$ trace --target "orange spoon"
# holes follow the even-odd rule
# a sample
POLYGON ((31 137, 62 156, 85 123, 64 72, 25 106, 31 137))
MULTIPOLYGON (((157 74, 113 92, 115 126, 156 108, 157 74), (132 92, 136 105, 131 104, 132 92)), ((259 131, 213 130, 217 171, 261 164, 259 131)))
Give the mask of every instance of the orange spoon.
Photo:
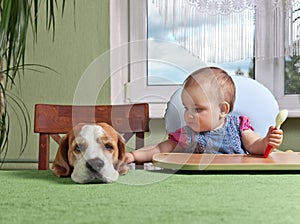
MULTIPOLYGON (((285 110, 281 110, 277 115, 275 120, 276 124, 274 129, 279 129, 282 124, 287 118, 288 114, 288 110, 284 109, 285 110)), ((267 158, 270 153, 272 150, 272 146, 268 144, 268 146, 267 146, 264 154, 264 158, 267 158)))

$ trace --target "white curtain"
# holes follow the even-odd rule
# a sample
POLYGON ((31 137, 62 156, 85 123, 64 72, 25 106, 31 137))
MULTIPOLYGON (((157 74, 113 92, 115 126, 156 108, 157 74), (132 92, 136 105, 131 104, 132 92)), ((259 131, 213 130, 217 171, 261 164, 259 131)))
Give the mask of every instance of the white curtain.
POLYGON ((176 41, 190 52, 204 61, 209 62, 226 62, 254 58, 264 58, 281 57, 287 55, 293 56, 300 54, 300 13, 300 0, 151 0, 157 7, 161 15, 164 16, 165 26, 172 26, 172 32, 176 41))

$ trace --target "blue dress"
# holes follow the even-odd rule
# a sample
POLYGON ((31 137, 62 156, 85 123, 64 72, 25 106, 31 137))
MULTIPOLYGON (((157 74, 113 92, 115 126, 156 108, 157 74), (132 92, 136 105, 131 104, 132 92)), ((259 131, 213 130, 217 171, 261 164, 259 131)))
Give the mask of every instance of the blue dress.
POLYGON ((177 146, 175 151, 193 153, 225 154, 246 154, 247 152, 244 148, 241 139, 242 131, 249 129, 253 129, 248 118, 244 116, 238 117, 234 115, 228 115, 226 118, 225 124, 222 128, 215 130, 203 132, 194 132, 189 126, 185 126, 169 134, 169 140, 176 142, 177 146))

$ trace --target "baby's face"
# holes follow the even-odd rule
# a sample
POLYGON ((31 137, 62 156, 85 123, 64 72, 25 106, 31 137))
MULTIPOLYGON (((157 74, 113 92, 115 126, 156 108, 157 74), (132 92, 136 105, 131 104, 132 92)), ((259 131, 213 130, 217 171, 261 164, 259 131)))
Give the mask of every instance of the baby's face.
POLYGON ((224 122, 224 118, 221 118, 221 111, 220 106, 221 102, 218 101, 216 96, 203 90, 200 86, 194 86, 183 90, 182 95, 182 102, 185 109, 184 115, 184 119, 186 123, 186 125, 196 132, 201 132, 213 130, 217 129, 223 126, 224 122))

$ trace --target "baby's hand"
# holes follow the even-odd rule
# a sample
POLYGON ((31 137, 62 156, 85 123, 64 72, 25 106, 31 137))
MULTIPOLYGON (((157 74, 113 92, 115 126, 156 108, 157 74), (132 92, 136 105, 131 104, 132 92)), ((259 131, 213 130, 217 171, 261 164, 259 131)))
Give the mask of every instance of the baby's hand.
POLYGON ((280 146, 282 142, 283 138, 283 131, 280 129, 278 129, 273 126, 271 126, 271 128, 270 126, 267 134, 266 139, 267 144, 271 145, 274 148, 276 148, 280 146))
POLYGON ((130 163, 134 162, 134 157, 132 153, 128 152, 126 152, 125 155, 125 161, 127 164, 130 163))

